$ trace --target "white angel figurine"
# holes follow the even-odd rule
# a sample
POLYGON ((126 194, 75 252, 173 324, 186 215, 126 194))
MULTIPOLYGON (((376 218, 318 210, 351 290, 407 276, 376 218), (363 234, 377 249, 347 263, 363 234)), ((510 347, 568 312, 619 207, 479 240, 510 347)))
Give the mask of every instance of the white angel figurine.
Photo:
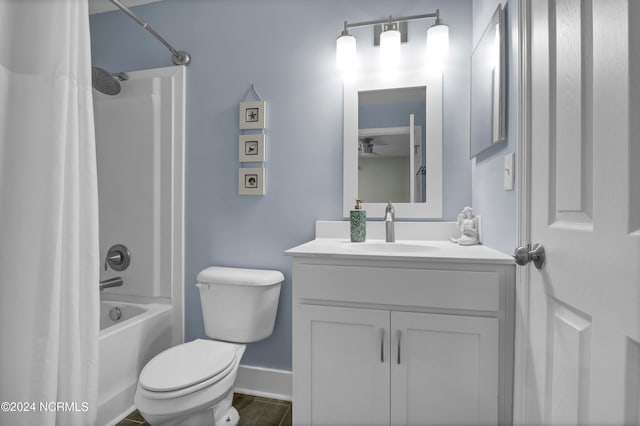
POLYGON ((460 236, 456 238, 451 236, 450 240, 461 245, 474 245, 480 243, 480 216, 474 216, 471 207, 465 207, 457 217, 457 225, 460 231, 460 236))

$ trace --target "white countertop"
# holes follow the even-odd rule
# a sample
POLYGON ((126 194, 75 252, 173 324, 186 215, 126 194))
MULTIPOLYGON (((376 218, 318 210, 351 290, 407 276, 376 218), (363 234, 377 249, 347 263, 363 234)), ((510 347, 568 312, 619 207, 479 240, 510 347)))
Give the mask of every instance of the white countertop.
POLYGON ((387 243, 383 240, 369 239, 362 243, 352 243, 349 239, 331 238, 318 238, 285 251, 285 254, 294 257, 322 257, 364 259, 418 261, 459 262, 472 263, 514 264, 514 259, 510 256, 501 252, 480 245, 470 246, 462 246, 448 241, 436 240, 397 240, 393 243, 387 243))

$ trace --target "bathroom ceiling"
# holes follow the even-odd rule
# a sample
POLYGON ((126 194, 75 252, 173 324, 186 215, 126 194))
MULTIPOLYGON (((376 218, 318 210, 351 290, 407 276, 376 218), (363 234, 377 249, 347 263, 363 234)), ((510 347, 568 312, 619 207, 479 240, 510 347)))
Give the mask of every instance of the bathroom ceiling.
MULTIPOLYGON (((94 14, 108 11, 117 10, 116 6, 108 0, 89 0, 89 14, 94 14)), ((159 1, 161 0, 121 0, 121 3, 127 7, 131 7, 153 2, 159 1)))

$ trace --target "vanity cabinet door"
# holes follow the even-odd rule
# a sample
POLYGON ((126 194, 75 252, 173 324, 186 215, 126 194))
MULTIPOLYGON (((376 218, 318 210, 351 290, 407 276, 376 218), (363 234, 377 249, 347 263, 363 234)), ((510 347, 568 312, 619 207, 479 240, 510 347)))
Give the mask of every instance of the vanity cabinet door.
POLYGON ((494 318, 400 312, 393 311, 391 315, 392 348, 391 383, 391 425, 494 425, 498 423, 498 367, 499 335, 498 320, 494 318))
POLYGON ((294 310, 293 395, 293 422, 297 425, 388 425, 390 417, 389 399, 390 395, 390 341, 389 334, 390 312, 385 310, 349 308, 296 304, 294 310))

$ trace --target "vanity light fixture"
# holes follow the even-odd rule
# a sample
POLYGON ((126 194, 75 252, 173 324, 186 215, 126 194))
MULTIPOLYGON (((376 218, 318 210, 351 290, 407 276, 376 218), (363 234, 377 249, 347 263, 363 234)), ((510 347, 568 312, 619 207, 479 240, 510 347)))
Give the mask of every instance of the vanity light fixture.
POLYGON ((394 18, 390 15, 388 19, 366 21, 349 23, 344 20, 344 29, 336 42, 336 48, 337 68, 348 73, 355 63, 356 55, 356 46, 355 37, 350 34, 348 30, 350 28, 379 25, 383 25, 383 30, 380 34, 379 42, 381 50, 381 57, 383 61, 389 63, 396 62, 399 58, 401 41, 406 41, 406 34, 400 34, 403 29, 402 24, 408 21, 427 19, 435 19, 435 23, 427 30, 427 57, 430 63, 441 63, 446 57, 449 45, 449 35, 448 26, 442 23, 438 9, 433 13, 394 18))
POLYGON ((356 56, 356 39, 349 32, 347 28, 347 21, 344 21, 344 29, 336 41, 336 54, 337 68, 342 71, 353 70, 356 56))
POLYGON ((443 24, 439 17, 436 17, 435 23, 427 30, 427 44, 426 42, 427 57, 430 62, 442 64, 448 55, 449 45, 449 29, 447 25, 443 24))
POLYGON ((388 63, 393 63, 398 60, 400 56, 401 34, 398 28, 398 24, 391 21, 392 17, 390 15, 388 24, 384 24, 384 30, 380 35, 380 56, 382 61, 388 63))

